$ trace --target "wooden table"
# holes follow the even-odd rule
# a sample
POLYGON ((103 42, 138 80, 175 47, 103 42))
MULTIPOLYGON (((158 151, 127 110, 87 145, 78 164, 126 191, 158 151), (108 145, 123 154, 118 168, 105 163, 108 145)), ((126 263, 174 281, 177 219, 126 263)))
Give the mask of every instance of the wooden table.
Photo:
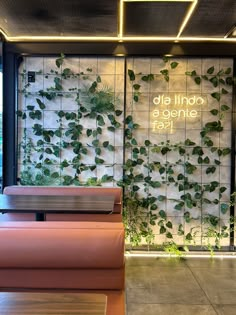
POLYGON ((114 208, 114 196, 107 195, 103 196, 73 196, 43 195, 6 195, 2 194, 4 195, 0 195, 0 212, 5 213, 36 213, 36 221, 45 221, 45 213, 57 213, 76 214, 80 213, 93 214, 105 214, 112 213, 114 208))
POLYGON ((106 315, 106 295, 102 294, 84 293, 39 293, 35 292, 31 293, 21 292, 6 292, 8 293, 2 292, 0 294, 0 314, 3 315, 62 315, 67 315, 71 314, 76 315, 106 315))

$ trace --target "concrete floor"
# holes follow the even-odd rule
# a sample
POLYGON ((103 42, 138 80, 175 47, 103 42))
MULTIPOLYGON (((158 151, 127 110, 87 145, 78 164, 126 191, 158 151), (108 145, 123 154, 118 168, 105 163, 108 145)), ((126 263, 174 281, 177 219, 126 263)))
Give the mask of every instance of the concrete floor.
POLYGON ((126 289, 127 315, 236 315, 236 258, 180 258, 126 257, 126 289))

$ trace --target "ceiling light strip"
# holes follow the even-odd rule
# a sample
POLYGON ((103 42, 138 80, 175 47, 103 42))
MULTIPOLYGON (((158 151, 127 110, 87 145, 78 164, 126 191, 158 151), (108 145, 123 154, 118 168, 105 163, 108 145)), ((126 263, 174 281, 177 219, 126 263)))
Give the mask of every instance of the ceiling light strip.
POLYGON ((124 1, 122 0, 120 0, 119 13, 119 30, 118 37, 121 38, 123 37, 124 27, 124 1))
POLYGON ((123 0, 123 2, 194 2, 197 0, 123 0))
POLYGON ((72 41, 85 42, 89 41, 100 42, 120 42, 121 40, 124 42, 177 42, 175 41, 182 42, 223 42, 225 43, 236 42, 236 38, 229 38, 195 37, 182 37, 178 38, 174 37, 168 37, 146 36, 116 36, 112 37, 106 36, 108 37, 96 36, 18 36, 12 37, 14 36, 9 36, 0 28, 0 33, 4 36, 7 41, 11 42, 30 41, 30 42, 35 41, 43 42, 44 41, 50 41, 67 42, 72 41))
POLYGON ((178 33, 177 38, 179 38, 183 31, 190 19, 197 5, 198 1, 199 0, 195 0, 191 5, 189 10, 186 16, 183 21, 178 33))

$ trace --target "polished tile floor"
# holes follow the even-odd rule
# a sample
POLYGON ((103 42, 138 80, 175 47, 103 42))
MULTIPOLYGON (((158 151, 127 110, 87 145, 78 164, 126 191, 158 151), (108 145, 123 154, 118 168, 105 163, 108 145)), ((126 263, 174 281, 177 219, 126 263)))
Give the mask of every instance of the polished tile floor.
POLYGON ((126 257, 126 300, 127 306, 126 311, 126 315, 236 315, 236 258, 195 258, 191 257, 185 258, 173 258, 131 257, 126 257))

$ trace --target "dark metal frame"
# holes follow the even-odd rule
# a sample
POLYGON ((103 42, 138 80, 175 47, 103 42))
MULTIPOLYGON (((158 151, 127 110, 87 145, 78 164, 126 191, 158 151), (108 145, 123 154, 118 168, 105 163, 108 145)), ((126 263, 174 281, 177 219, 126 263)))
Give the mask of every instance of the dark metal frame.
MULTIPOLYGON (((3 187, 17 183, 17 156, 15 151, 16 147, 16 123, 15 119, 16 101, 16 85, 17 64, 20 56, 25 55, 32 55, 36 56, 49 55, 58 55, 62 52, 66 55, 81 55, 92 56, 96 55, 105 56, 114 56, 120 51, 128 56, 161 56, 169 54, 179 57, 230 57, 234 58, 234 75, 236 75, 236 47, 234 43, 227 42, 192 42, 190 43, 186 42, 176 43, 168 42, 156 43, 152 42, 148 43, 144 42, 125 43, 103 42, 73 42, 69 43, 57 42, 46 42, 38 43, 24 42, 10 43, 4 42, 3 47, 3 118, 3 187)), ((236 88, 234 85, 233 90, 232 136, 231 170, 231 193, 235 191, 235 182, 236 178, 235 173, 236 126, 236 88)), ((235 247, 234 240, 234 223, 231 223, 230 244, 229 249, 233 251, 235 247)), ((230 209, 230 215, 234 217, 235 213, 234 205, 230 209)))

